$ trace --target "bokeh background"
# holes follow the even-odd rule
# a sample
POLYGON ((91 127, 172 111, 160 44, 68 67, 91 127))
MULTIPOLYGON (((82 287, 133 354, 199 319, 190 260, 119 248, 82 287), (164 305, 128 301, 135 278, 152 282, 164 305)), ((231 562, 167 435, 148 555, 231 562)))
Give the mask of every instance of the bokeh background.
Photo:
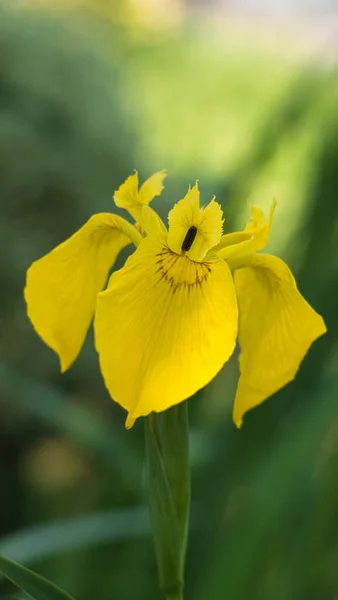
MULTIPOLYGON (((91 331, 77 363, 61 377, 56 356, 39 340, 26 317, 22 291, 28 265, 80 227, 93 212, 113 210, 112 193, 136 167, 144 179, 160 168, 169 170, 164 193, 153 204, 163 216, 197 178, 206 203, 214 192, 225 210, 225 231, 243 228, 253 202, 267 210, 274 198, 279 201, 268 250, 284 258, 293 270, 303 295, 325 317, 329 332, 312 347, 295 381, 247 416, 240 432, 230 419, 238 372, 236 355, 213 382, 190 401, 192 481, 193 501, 186 576, 186 600, 338 600, 338 379, 337 358, 338 320, 338 3, 334 0, 243 0, 239 1, 127 0, 0 0, 0 445, 1 527, 0 552, 33 568, 66 589, 80 600, 131 600, 160 598, 144 491, 144 433, 141 419, 130 432, 124 429, 124 412, 109 399, 99 372, 91 331)), ((25 599, 8 581, 0 580, 0 599, 25 599)))

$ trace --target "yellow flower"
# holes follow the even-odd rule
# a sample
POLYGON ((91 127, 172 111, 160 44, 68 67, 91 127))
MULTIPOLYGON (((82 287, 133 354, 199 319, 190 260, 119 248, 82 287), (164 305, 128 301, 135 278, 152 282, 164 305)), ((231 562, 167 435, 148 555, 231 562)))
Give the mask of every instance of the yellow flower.
POLYGON ((324 321, 303 298, 287 265, 279 258, 257 253, 268 241, 274 209, 273 205, 267 222, 260 208, 253 207, 251 220, 243 231, 222 236, 222 209, 213 199, 205 208, 200 207, 200 193, 196 183, 169 213, 169 230, 148 203, 162 191, 165 172, 160 172, 149 178, 139 190, 137 173, 129 177, 114 195, 116 205, 128 210, 136 222, 134 226, 121 217, 108 213, 94 215, 80 230, 45 256, 33 263, 28 271, 25 292, 28 314, 38 334, 59 355, 62 372, 68 369, 77 357, 94 314, 95 343, 105 383, 113 399, 128 411, 126 426, 131 428, 136 418, 164 410, 188 398, 211 381, 233 353, 238 335, 240 350, 240 374, 233 415, 236 425, 240 428, 244 414, 293 379, 303 358, 313 341, 326 332, 324 321), (136 248, 123 267, 111 275, 105 290, 107 278, 119 252, 131 242, 136 248))

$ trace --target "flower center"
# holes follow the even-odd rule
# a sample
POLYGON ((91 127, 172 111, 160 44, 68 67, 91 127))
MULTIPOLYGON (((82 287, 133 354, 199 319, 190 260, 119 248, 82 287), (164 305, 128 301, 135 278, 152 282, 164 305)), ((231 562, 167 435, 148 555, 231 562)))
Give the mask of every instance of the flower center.
POLYGON ((184 255, 188 258, 196 262, 203 261, 208 251, 219 243, 222 235, 222 210, 219 204, 217 204, 213 198, 205 208, 200 208, 198 184, 189 189, 185 197, 177 203, 169 213, 168 217, 169 221, 168 242, 169 248, 177 254, 184 255))

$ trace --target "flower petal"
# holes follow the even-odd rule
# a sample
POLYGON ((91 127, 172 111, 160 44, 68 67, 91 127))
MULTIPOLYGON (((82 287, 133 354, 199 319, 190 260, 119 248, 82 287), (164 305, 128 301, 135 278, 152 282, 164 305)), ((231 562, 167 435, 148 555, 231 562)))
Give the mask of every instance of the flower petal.
POLYGON ((113 198, 116 206, 126 209, 138 223, 142 224, 142 206, 149 204, 154 197, 160 194, 163 189, 163 181, 166 176, 165 171, 157 172, 145 181, 139 191, 139 182, 138 173, 136 170, 133 175, 129 176, 114 194, 113 198))
POLYGON ((243 414, 259 404, 294 378, 302 360, 313 342, 327 331, 322 317, 316 313, 298 291, 293 275, 285 263, 280 259, 273 256, 256 254, 249 258, 247 268, 241 268, 235 272, 235 282, 239 305, 239 341, 241 349, 240 364, 240 374, 233 416, 236 426, 241 427, 243 414))
POLYGON ((112 275, 107 290, 99 294, 94 325, 96 346, 105 383, 113 399, 129 411, 127 426, 131 426, 136 418, 154 411, 159 412, 186 399, 210 382, 233 352, 237 333, 237 304, 234 286, 229 267, 223 262, 196 263, 184 256, 176 255, 166 246, 166 235, 159 238, 154 236, 145 239, 134 254, 128 259, 124 268, 112 275))
POLYGON ((59 355, 62 372, 67 370, 75 360, 81 348, 91 320, 93 316, 98 292, 102 290, 106 282, 110 268, 114 263, 119 252, 132 241, 137 245, 141 237, 134 227, 120 217, 108 213, 96 214, 76 233, 49 253, 33 263, 27 272, 27 280, 24 294, 26 299, 28 315, 39 336, 59 355))
POLYGON ((124 208, 128 210, 134 206, 138 206, 140 204, 139 197, 139 190, 138 192, 139 182, 138 173, 136 170, 135 173, 127 178, 123 184, 121 184, 117 191, 114 192, 113 198, 116 206, 120 208, 124 208))
POLYGON ((167 233, 167 230, 162 220, 158 214, 151 207, 147 205, 143 205, 141 209, 141 219, 142 225, 141 230, 147 235, 159 234, 163 233, 167 233))
POLYGON ((270 231, 273 217, 277 202, 273 202, 270 211, 268 219, 265 221, 263 212, 256 206, 252 206, 252 215, 251 219, 247 224, 244 231, 228 234, 223 236, 216 248, 213 248, 213 253, 217 252, 218 257, 226 259, 231 269, 235 269, 242 265, 244 256, 244 263, 247 256, 264 248, 269 240, 270 231))
POLYGON ((176 204, 169 214, 169 227, 168 244, 171 250, 179 254, 184 254, 192 260, 197 261, 202 261, 205 257, 208 251, 220 241, 222 233, 222 210, 219 204, 213 199, 204 209, 200 207, 200 194, 197 182, 194 187, 189 189, 185 197, 176 204), (185 251, 184 242, 188 233, 192 228, 196 229, 192 244, 185 251))
POLYGON ((154 174, 145 181, 141 187, 139 193, 140 200, 142 204, 148 204, 152 201, 154 197, 160 195, 163 189, 164 189, 163 182, 167 175, 165 171, 161 171, 154 174))

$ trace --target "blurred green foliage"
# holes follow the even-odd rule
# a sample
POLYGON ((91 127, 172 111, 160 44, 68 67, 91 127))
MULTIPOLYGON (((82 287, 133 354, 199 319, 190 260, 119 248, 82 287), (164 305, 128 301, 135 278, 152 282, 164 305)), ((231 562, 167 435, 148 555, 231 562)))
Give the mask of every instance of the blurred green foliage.
MULTIPOLYGON (((238 373, 235 356, 216 379, 190 402, 193 500, 187 567, 186 600, 243 600, 332 600, 338 595, 338 384, 337 361, 338 317, 337 245, 338 143, 338 73, 318 65, 305 65, 232 36, 207 36, 199 22, 146 45, 131 41, 120 28, 88 14, 48 16, 33 12, 12 12, 0 7, 0 266, 1 290, 0 344, 1 476, 0 552, 31 567, 83 600, 159 598, 158 587, 143 486, 143 422, 139 421, 131 432, 124 431, 124 412, 110 400, 102 382, 90 335, 77 363, 61 378, 55 355, 38 339, 26 317, 22 294, 26 269, 31 262, 68 236, 94 212, 110 210, 112 192, 135 167, 145 176, 162 167, 172 175, 155 207, 163 214, 185 193, 188 184, 198 177, 206 201, 213 192, 224 205, 227 231, 243 226, 252 201, 266 208, 275 196, 278 206, 269 249, 283 257, 293 269, 302 292, 327 321, 328 333, 313 346, 294 382, 247 416, 242 430, 237 432, 231 420, 231 407, 238 373)), ((0 598, 19 598, 9 582, 0 581, 0 598)))

